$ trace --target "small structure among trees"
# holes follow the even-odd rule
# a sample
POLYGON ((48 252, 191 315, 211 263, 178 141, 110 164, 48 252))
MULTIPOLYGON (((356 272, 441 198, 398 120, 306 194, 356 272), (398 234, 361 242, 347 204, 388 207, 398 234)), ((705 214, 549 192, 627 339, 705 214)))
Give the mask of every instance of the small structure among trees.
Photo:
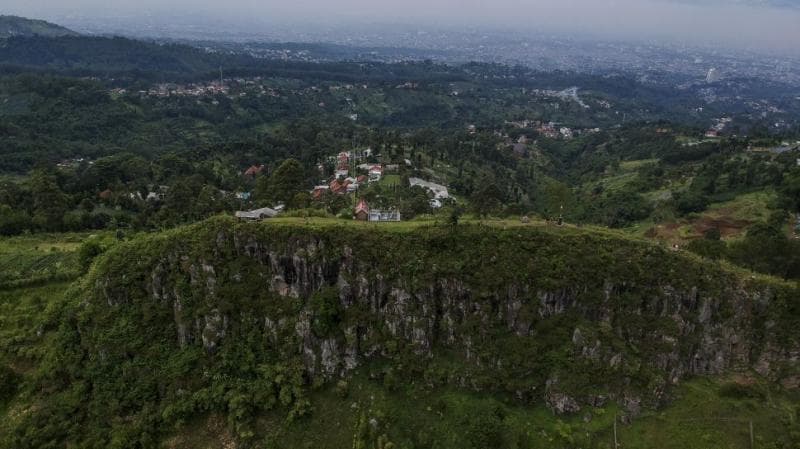
POLYGON ((264 172, 266 168, 265 165, 261 164, 259 165, 253 165, 248 168, 243 174, 243 176, 253 179, 257 178, 256 177, 264 172))
POLYGON ((362 197, 356 206, 354 213, 354 219, 359 221, 382 222, 397 222, 401 221, 401 215, 399 211, 395 209, 386 210, 378 209, 371 209, 366 201, 362 197))
POLYGON ((266 207, 249 211, 238 211, 234 214, 237 218, 247 220, 261 220, 277 216, 279 212, 271 208, 266 207))
POLYGON ((371 209, 369 213, 369 222, 397 222, 401 221, 401 215, 399 211, 395 209, 389 210, 371 209))
POLYGON ((356 207, 354 215, 354 219, 361 221, 368 221, 370 217, 370 213, 368 204, 364 199, 360 199, 356 207))

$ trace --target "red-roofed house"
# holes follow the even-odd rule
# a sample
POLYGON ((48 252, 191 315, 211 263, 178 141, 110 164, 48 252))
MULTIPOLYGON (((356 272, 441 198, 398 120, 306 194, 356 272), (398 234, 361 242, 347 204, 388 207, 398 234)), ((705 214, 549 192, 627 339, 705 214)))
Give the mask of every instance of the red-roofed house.
POLYGON ((347 193, 347 187, 352 183, 348 180, 340 181, 336 179, 331 182, 329 186, 332 193, 339 194, 343 194, 347 193))
POLYGON ((264 172, 266 166, 262 165, 254 165, 250 167, 244 172, 244 176, 254 178, 258 175, 264 172))
POLYGON ((322 185, 320 186, 316 186, 312 192, 312 195, 313 199, 318 200, 322 198, 325 194, 326 192, 330 191, 330 187, 326 185, 322 185))
POLYGON ((380 165, 374 165, 370 167, 369 172, 369 176, 370 182, 380 181, 381 178, 383 174, 383 167, 380 165))
POLYGON ((354 219, 361 221, 369 221, 369 207, 365 200, 361 199, 358 203, 355 209, 354 219))

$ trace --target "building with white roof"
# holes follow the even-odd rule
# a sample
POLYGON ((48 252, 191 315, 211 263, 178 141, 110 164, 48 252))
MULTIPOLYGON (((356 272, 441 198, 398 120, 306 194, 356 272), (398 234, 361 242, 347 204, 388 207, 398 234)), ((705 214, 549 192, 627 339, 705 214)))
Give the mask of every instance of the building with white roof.
POLYGON ((279 212, 271 208, 264 207, 259 209, 248 211, 237 211, 234 215, 238 218, 248 220, 260 220, 270 218, 277 216, 279 212))

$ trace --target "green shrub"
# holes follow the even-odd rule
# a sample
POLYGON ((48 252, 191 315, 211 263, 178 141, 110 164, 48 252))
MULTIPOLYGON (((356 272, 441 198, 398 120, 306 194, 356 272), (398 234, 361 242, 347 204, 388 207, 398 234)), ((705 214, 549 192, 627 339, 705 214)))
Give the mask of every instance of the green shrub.
POLYGON ((689 242, 687 249, 692 252, 709 259, 716 260, 725 257, 727 248, 726 244, 719 240, 701 239, 697 239, 689 242))
POLYGON ((18 388, 19 377, 11 368, 4 364, 0 364, 0 404, 4 403, 14 396, 18 388))
POLYGON ((313 208, 305 208, 301 209, 290 210, 282 214, 281 213, 281 217, 310 218, 333 218, 334 216, 323 209, 313 208))
POLYGON ((315 293, 310 299, 313 314, 312 329, 315 335, 321 338, 327 337, 333 334, 338 327, 342 319, 342 312, 337 289, 333 287, 327 287, 315 293))
POLYGON ((505 422, 505 412, 499 405, 490 403, 481 403, 467 411, 467 416, 465 417, 466 431, 465 437, 470 447, 477 449, 490 448, 503 448, 508 446, 508 441, 506 441, 509 431, 505 422))
POLYGON ((719 396, 735 399, 756 399, 760 400, 765 398, 765 393, 760 385, 752 384, 746 384, 738 382, 728 382, 719 387, 719 396))
POLYGON ((78 255, 80 266, 83 273, 87 272, 95 258, 104 252, 105 248, 97 241, 92 239, 88 239, 79 247, 78 255))

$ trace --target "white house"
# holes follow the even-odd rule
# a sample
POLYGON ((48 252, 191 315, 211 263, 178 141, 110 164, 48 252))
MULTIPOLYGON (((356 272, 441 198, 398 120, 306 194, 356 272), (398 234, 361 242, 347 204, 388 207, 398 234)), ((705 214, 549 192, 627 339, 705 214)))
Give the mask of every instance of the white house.
POLYGON ((271 208, 263 208, 249 211, 238 211, 234 214, 238 218, 248 220, 260 220, 268 218, 272 218, 276 216, 279 212, 271 208))
POLYGON ((434 208, 438 208, 442 207, 442 201, 450 198, 448 188, 442 185, 420 179, 421 178, 409 178, 410 187, 419 186, 431 192, 435 196, 431 201, 431 206, 434 208))
POLYGON ((411 186, 419 186, 424 188, 432 192, 436 198, 443 199, 449 198, 449 193, 447 187, 439 184, 412 177, 408 179, 411 186))
POLYGON ((380 165, 374 165, 369 168, 369 178, 370 182, 375 182, 379 181, 382 177, 383 173, 383 167, 380 165))
POLYGON ((368 218, 370 222, 397 222, 401 221, 401 216, 399 211, 395 210, 388 210, 370 209, 369 212, 369 218, 368 218))

